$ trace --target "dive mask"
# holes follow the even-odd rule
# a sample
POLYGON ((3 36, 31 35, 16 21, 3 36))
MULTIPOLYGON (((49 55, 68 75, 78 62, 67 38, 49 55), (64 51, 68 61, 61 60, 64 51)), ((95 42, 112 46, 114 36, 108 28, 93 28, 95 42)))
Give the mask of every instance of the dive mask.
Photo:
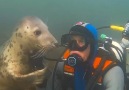
POLYGON ((81 51, 85 50, 88 46, 90 42, 90 40, 87 36, 86 38, 86 35, 82 34, 76 34, 78 33, 74 34, 66 34, 62 35, 61 40, 61 45, 68 47, 70 50, 74 50, 81 51))

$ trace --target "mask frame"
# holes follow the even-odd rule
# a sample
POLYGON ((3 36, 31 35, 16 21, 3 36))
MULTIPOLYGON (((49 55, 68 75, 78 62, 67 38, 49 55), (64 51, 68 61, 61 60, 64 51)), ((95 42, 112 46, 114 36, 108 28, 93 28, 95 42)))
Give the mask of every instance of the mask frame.
POLYGON ((62 35, 61 40, 61 45, 67 47, 71 50, 73 50, 82 51, 86 49, 92 40, 90 38, 84 34, 83 34, 77 32, 73 32, 75 33, 67 34, 62 35), (84 38, 84 42, 85 42, 84 46, 79 46, 76 40, 74 40, 71 38, 75 35, 76 35, 80 36, 84 38))

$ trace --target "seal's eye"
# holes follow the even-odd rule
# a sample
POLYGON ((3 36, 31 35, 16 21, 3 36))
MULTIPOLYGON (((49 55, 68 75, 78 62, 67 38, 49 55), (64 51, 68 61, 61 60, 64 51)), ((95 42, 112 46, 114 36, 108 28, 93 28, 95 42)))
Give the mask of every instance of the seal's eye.
POLYGON ((42 31, 38 30, 33 33, 37 36, 38 36, 42 33, 40 32, 42 31))

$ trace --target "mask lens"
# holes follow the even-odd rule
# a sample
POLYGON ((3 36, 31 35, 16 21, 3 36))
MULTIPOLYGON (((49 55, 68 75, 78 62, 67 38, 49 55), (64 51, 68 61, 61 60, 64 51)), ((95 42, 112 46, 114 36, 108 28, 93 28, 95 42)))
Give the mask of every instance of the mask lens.
POLYGON ((62 34, 61 41, 61 45, 65 46, 69 46, 68 45, 70 41, 70 35, 68 34, 64 34, 63 36, 62 34))
POLYGON ((74 41, 72 40, 76 41, 76 44, 80 47, 82 47, 86 45, 86 41, 84 36, 76 35, 71 35, 71 41, 74 41))
POLYGON ((73 50, 77 50, 81 51, 85 49, 86 47, 87 49, 88 43, 89 45, 89 41, 88 38, 85 38, 87 37, 82 34, 81 35, 79 34, 66 34, 64 35, 63 35, 61 39, 61 43, 63 46, 67 46, 69 49, 73 50))

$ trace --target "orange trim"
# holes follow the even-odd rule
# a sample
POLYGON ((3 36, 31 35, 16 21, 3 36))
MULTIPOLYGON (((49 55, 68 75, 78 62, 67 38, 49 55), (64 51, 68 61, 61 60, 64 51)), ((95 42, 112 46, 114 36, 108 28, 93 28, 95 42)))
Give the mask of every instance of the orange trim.
MULTIPOLYGON (((100 63, 102 59, 101 57, 96 57, 93 64, 93 68, 96 69, 97 69, 100 64, 100 63)), ((106 60, 102 69, 103 71, 114 61, 111 60, 106 60)), ((102 83, 102 76, 101 76, 98 81, 98 83, 102 83)), ((92 74, 94 74, 93 72, 92 74)), ((115 64, 115 63, 114 62, 114 64, 115 64)))
MULTIPOLYGON (((98 69, 96 68, 100 65, 101 59, 101 57, 96 57, 93 64, 94 69, 98 69)), ((111 60, 106 60, 104 64, 104 68, 103 66, 102 70, 106 70, 104 69, 109 66, 112 62, 111 60)))
POLYGON ((101 59, 100 57, 96 57, 93 64, 94 69, 95 69, 99 66, 101 59))
POLYGON ((64 65, 64 72, 74 73, 74 68, 70 66, 66 65, 64 65))
POLYGON ((68 49, 64 52, 63 57, 63 59, 67 59, 70 54, 70 50, 68 49))

